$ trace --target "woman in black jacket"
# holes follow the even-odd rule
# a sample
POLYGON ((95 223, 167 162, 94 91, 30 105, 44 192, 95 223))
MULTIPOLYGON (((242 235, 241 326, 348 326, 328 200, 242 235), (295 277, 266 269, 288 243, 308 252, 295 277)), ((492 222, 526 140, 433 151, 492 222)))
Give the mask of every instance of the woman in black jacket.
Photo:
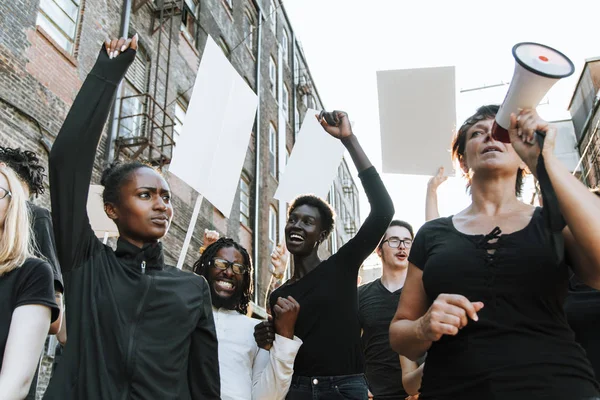
POLYGON ((52 148, 49 164, 53 221, 59 260, 63 268, 69 312, 68 327, 69 339, 61 362, 50 383, 44 399, 220 399, 220 384, 216 337, 208 286, 204 278, 164 265, 161 239, 167 233, 173 214, 168 185, 159 173, 145 164, 134 162, 111 167, 103 173, 105 212, 118 226, 120 237, 115 251, 99 242, 91 228, 86 210, 88 191, 97 147, 117 86, 135 57, 138 39, 135 35, 133 39, 107 42, 82 87, 52 148))

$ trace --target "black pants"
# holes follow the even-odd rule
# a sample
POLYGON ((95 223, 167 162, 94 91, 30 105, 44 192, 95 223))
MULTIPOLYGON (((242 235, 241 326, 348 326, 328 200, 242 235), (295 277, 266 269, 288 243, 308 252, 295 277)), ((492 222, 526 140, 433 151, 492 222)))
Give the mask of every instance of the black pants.
POLYGON ((286 400, 364 400, 368 399, 368 386, 363 373, 356 375, 334 376, 320 376, 310 377, 294 376, 286 400))

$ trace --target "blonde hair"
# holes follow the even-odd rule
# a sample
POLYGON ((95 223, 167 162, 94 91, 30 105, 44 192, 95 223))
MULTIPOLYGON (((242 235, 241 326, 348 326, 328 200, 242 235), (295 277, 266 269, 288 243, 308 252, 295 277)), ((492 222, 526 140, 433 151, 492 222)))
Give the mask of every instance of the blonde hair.
POLYGON ((6 177, 11 194, 8 198, 9 204, 6 213, 0 239, 0 276, 5 274, 21 266, 29 257, 33 257, 29 210, 27 204, 27 197, 21 181, 18 178, 15 172, 5 165, 0 165, 0 173, 6 177))

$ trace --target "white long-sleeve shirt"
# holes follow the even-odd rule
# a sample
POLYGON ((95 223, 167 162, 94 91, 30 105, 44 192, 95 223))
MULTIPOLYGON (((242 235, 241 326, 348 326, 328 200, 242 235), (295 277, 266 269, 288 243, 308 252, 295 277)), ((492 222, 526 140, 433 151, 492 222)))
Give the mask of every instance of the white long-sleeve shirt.
POLYGON ((221 400, 280 400, 284 399, 289 389, 293 373, 294 360, 302 342, 299 338, 290 339, 277 335, 270 351, 258 348, 254 336, 254 327, 261 321, 247 317, 234 310, 212 308, 218 341, 218 349, 221 385, 221 400))

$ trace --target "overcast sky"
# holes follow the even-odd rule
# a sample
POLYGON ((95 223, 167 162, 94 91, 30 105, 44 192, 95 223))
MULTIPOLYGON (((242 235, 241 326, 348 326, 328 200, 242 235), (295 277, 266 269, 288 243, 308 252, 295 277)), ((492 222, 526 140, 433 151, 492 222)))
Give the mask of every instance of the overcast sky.
MULTIPOLYGON (((599 26, 600 2, 596 0, 555 1, 551 0, 506 0, 502 1, 460 0, 411 1, 399 0, 283 0, 297 37, 301 42, 316 85, 326 108, 346 110, 355 124, 355 133, 376 167, 381 171, 381 156, 376 71, 383 70, 444 66, 456 66, 457 90, 510 82, 514 67, 511 47, 518 42, 531 41, 552 46, 569 56, 576 66, 576 74, 557 83, 548 96, 549 104, 537 109, 543 117, 551 121, 568 118, 567 106, 586 58, 600 56, 599 26)), ((417 229, 424 221, 424 199, 428 177, 385 174, 384 181, 395 202, 396 217, 411 222, 417 229)), ((457 95, 457 121, 458 125, 480 105, 502 102, 508 86, 457 95)), ((441 186, 439 193, 441 215, 455 214, 468 204, 462 178, 452 178, 441 186)), ((366 198, 361 195, 361 218, 365 218, 369 210, 366 198)))

